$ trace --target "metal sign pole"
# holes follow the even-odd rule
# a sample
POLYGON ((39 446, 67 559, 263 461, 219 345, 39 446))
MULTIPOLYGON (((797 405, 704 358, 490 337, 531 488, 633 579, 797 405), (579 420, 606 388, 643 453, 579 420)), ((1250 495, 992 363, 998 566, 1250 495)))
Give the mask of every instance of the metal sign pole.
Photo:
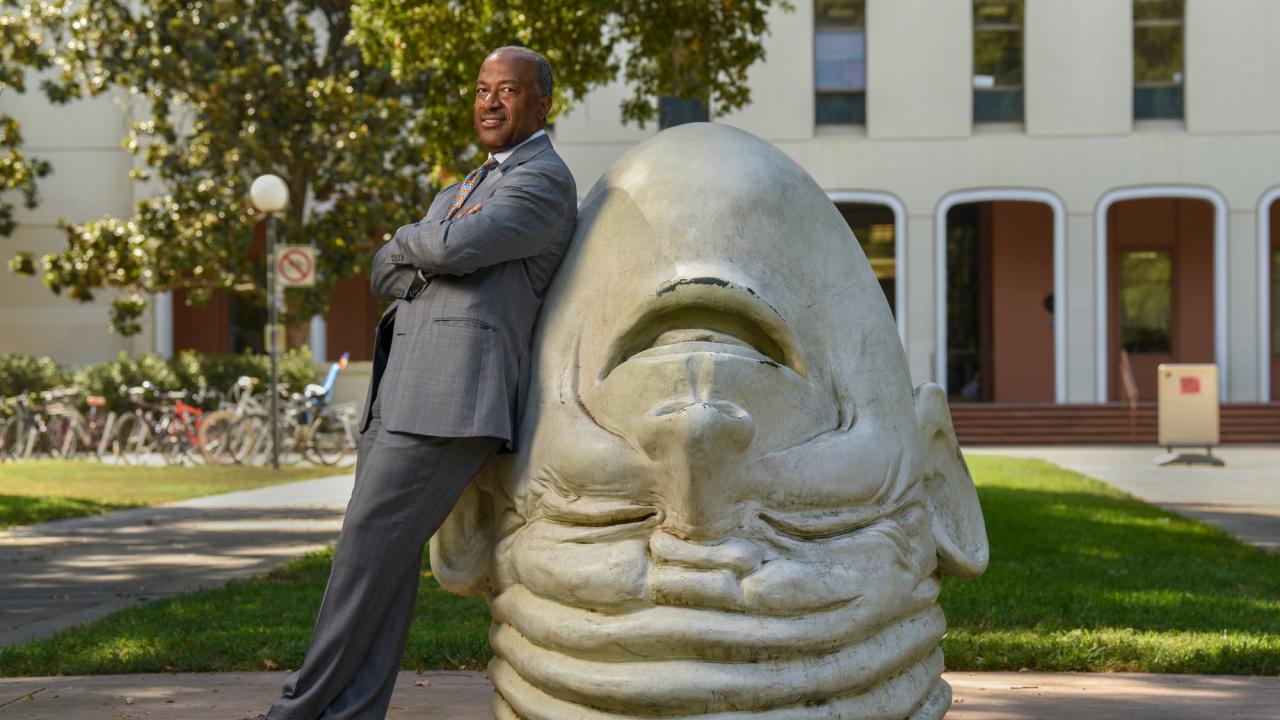
POLYGON ((288 185, 278 175, 266 174, 255 178, 250 189, 250 199, 254 207, 266 216, 267 252, 268 270, 267 283, 268 305, 268 330, 266 334, 269 345, 268 349, 270 364, 269 406, 272 443, 272 467, 279 470, 279 456, 280 440, 279 436, 278 369, 278 355, 283 333, 279 332, 278 319, 280 308, 280 280, 277 276, 275 228, 276 214, 282 212, 288 207, 289 197, 288 185))
POLYGON ((272 445, 272 467, 276 469, 280 468, 279 455, 280 439, 279 435, 278 396, 278 348, 280 341, 278 323, 278 308, 275 247, 275 217, 273 213, 269 213, 266 220, 268 271, 267 285, 268 301, 268 320, 270 344, 269 350, 270 368, 270 378, 269 382, 270 404, 269 408, 272 445))

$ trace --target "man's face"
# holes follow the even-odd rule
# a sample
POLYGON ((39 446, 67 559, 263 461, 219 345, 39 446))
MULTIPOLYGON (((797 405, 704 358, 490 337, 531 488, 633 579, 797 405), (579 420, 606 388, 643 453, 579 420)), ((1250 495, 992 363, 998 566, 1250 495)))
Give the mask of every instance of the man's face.
POLYGON ((483 63, 477 78, 474 114, 474 125, 481 143, 489 152, 500 152, 519 144, 543 126, 551 105, 551 99, 538 93, 535 62, 514 52, 491 54, 483 63))

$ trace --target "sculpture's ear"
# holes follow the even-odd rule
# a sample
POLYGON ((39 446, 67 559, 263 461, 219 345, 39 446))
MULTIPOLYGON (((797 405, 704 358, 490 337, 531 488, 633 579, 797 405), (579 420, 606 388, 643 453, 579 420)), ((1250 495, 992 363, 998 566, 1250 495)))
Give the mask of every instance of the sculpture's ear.
POLYGON ((916 417, 920 434, 920 467, 941 569, 961 577, 977 577, 986 569, 989 558, 989 548, 982 511, 973 481, 957 442, 944 391, 937 384, 925 383, 915 389, 914 394, 916 417))
POLYGON ((430 563, 433 575, 446 590, 461 595, 476 595, 486 592, 495 542, 494 513, 493 497, 487 488, 491 488, 495 463, 490 463, 467 487, 443 524, 429 542, 430 563))

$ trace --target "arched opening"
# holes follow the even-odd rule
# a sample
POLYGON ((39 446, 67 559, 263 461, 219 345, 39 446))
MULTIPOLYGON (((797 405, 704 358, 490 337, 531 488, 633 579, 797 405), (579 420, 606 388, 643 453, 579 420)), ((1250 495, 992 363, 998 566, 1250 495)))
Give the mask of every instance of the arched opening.
POLYGON ((876 276, 895 319, 900 338, 906 341, 905 285, 902 281, 905 277, 906 210, 901 201, 891 194, 872 191, 831 191, 829 196, 855 235, 876 276))
POLYGON ((1107 292, 1108 400, 1127 400, 1125 372, 1121 354, 1127 355, 1127 365, 1139 401, 1156 400, 1157 368, 1160 363, 1215 363, 1215 208, 1209 200, 1196 197, 1146 197, 1116 201, 1109 206, 1106 217, 1107 267, 1107 292))
POLYGON ((1280 401, 1280 197, 1276 197, 1264 211, 1269 218, 1269 231, 1263 241, 1266 252, 1260 272, 1267 281, 1263 286, 1267 288, 1268 318, 1268 327, 1263 342, 1269 341, 1266 361, 1264 368, 1269 371, 1269 392, 1264 397, 1268 396, 1271 401, 1280 401))
POLYGON ((945 263, 941 280, 945 294, 945 343, 945 366, 939 368, 950 397, 955 402, 1053 402, 1060 399, 1056 369, 1056 339, 1055 307, 1060 299, 1055 297, 1056 224, 1054 206, 1030 199, 993 199, 958 203, 945 207, 945 263))
POLYGON ((837 208, 854 233, 884 293, 892 312, 897 316, 896 288, 898 273, 896 257, 896 217, 892 208, 881 204, 854 202, 836 202, 837 208))

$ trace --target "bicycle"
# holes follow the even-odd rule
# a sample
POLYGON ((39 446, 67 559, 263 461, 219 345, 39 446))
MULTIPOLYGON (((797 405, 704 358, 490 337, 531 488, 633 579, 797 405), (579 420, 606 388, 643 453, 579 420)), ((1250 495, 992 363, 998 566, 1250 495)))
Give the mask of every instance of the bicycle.
POLYGON ((247 418, 252 415, 265 415, 266 409, 252 394, 258 379, 242 375, 228 392, 233 403, 222 402, 220 409, 206 414, 199 432, 199 444, 206 461, 212 464, 242 463, 249 456, 253 443, 253 425, 247 418))
POLYGON ((46 454, 52 457, 58 457, 61 448, 51 443, 48 423, 45 416, 46 408, 64 396, 66 392, 57 390, 39 392, 40 403, 34 402, 30 394, 20 395, 10 399, 12 412, 5 424, 3 443, 8 456, 14 459, 28 459, 38 454, 46 454))
MULTIPOLYGON (((85 402, 90 408, 87 416, 73 402, 50 407, 48 424, 50 436, 50 445, 57 448, 59 457, 70 459, 82 454, 92 453, 95 458, 101 459, 117 417, 115 411, 106 411, 105 418, 101 416, 106 404, 105 396, 85 396, 85 402)), ((67 389, 67 395, 78 395, 83 392, 78 389, 67 389)))
POLYGON ((146 381, 140 387, 124 388, 135 407, 134 411, 121 417, 112 441, 112 454, 119 463, 136 464, 153 452, 159 452, 166 464, 172 465, 194 460, 195 452, 203 450, 200 432, 204 422, 205 411, 197 406, 215 395, 205 388, 192 393, 185 390, 162 392, 146 381), (147 400, 148 395, 154 396, 156 400, 147 400), (193 403, 185 402, 189 397, 193 403))

